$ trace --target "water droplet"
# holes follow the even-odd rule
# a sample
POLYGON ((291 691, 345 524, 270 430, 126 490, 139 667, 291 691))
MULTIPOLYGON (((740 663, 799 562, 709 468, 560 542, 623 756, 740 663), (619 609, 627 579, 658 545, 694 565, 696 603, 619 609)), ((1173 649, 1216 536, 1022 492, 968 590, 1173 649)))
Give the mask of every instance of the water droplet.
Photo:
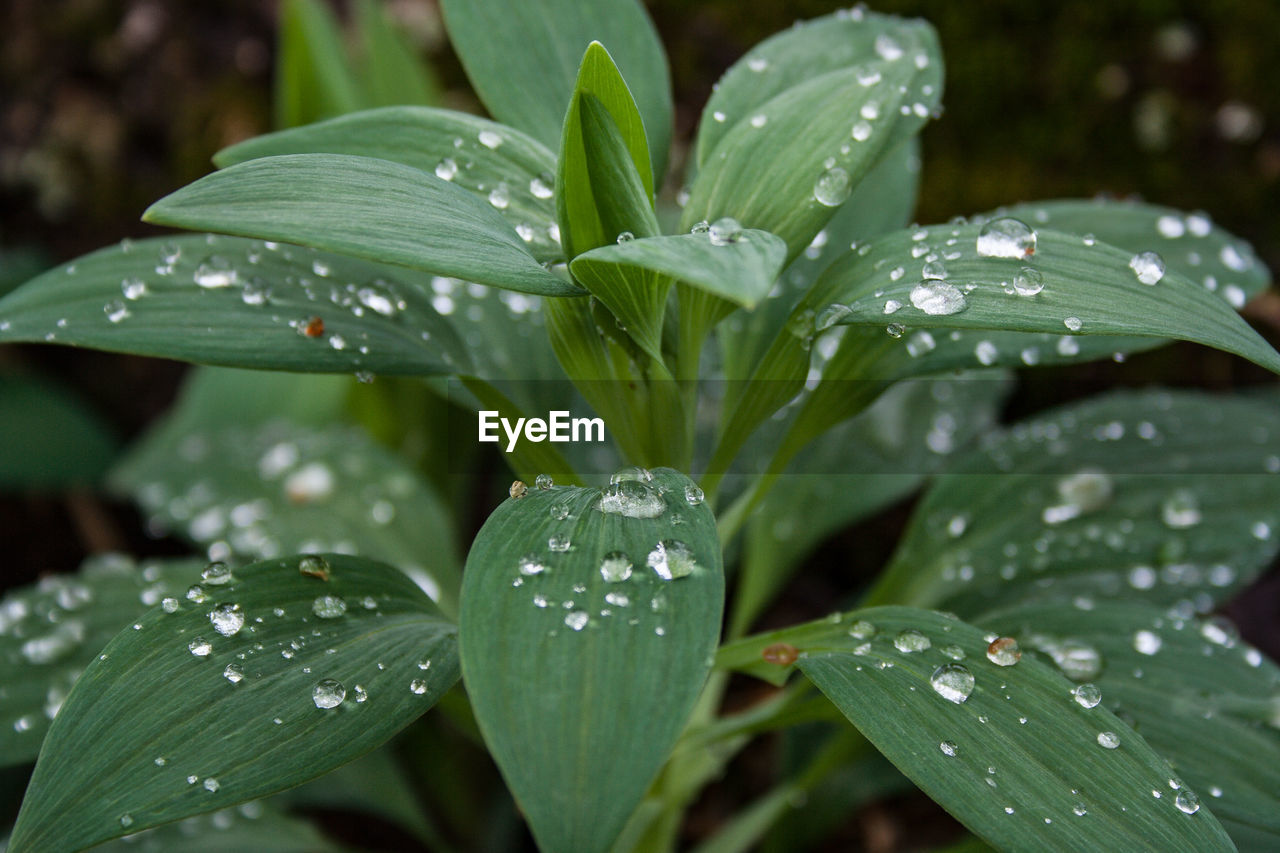
POLYGON ((194 282, 200 287, 209 289, 227 287, 237 283, 238 276, 236 271, 225 257, 214 255, 205 259, 197 268, 194 273, 194 282))
POLYGON ((606 582, 615 583, 626 581, 632 576, 633 564, 622 551, 614 551, 607 554, 602 560, 600 567, 600 574, 606 582))
POLYGON ((655 518, 661 516, 666 510, 666 503, 658 492, 644 482, 633 480, 624 480, 612 484, 604 489, 594 505, 595 509, 601 512, 621 515, 633 518, 655 518))
POLYGON ((1084 816, 1088 814, 1086 806, 1082 803, 1076 803, 1073 807, 1073 814, 1077 816, 1084 816))
POLYGON ((813 193, 815 199, 821 204, 828 207, 836 207, 843 203, 851 194, 852 184, 849 174, 845 169, 837 166, 826 170, 818 179, 814 186, 813 193))
POLYGON ((346 602, 340 597, 333 595, 322 595, 313 600, 312 612, 318 617, 324 619, 338 618, 344 615, 347 610, 346 602))
POLYGON ((422 695, 426 693, 428 688, 426 681, 421 679, 415 679, 410 682, 410 691, 416 695, 422 695))
POLYGON ((1101 702, 1101 691, 1097 686, 1091 683, 1085 683, 1075 686, 1071 692, 1074 699, 1078 704, 1085 708, 1094 708, 1101 702))
POLYGON ((1072 332, 1077 332, 1081 330, 1083 324, 1080 318, 1074 316, 1070 316, 1065 318, 1063 322, 1065 327, 1072 332))
POLYGON ((1116 733, 1109 731, 1104 731, 1097 734, 1097 743, 1104 748, 1109 749, 1116 749, 1120 744, 1120 739, 1116 733))
POLYGON ((583 630, 589 622, 590 618, 588 613, 584 611, 579 610, 568 613, 564 618, 564 624, 571 629, 576 632, 583 630))
POLYGON ((864 640, 874 637, 877 632, 875 625, 868 621, 864 620, 859 620, 850 625, 848 631, 848 635, 853 638, 864 640))
POLYGON ((186 598, 195 603, 202 603, 207 600, 208 596, 200 584, 193 584, 188 589, 186 593, 186 598))
POLYGON ((1202 520, 1202 516, 1198 500, 1194 492, 1188 489, 1178 489, 1169 495, 1162 504, 1161 509, 1162 520, 1169 528, 1182 529, 1196 526, 1202 520))
POLYGON ((865 120, 858 120, 853 125, 850 132, 851 138, 859 142, 867 141, 873 133, 873 128, 870 122, 865 120))
POLYGON ((514 480, 509 488, 509 497, 513 499, 519 499, 524 497, 527 492, 528 488, 524 482, 519 480, 514 480))
POLYGON ((230 583, 234 580, 231 570, 225 562, 216 561, 208 564, 201 572, 201 579, 206 583, 210 585, 224 585, 230 583))
POLYGON ((233 684, 238 683, 244 679, 243 669, 239 664, 231 663, 224 668, 223 674, 224 678, 233 684))
POLYGON ((1134 255, 1129 262, 1129 267, 1133 271, 1139 282, 1148 285, 1154 285, 1162 279, 1165 273, 1165 262, 1159 254, 1153 251, 1146 251, 1134 255))
POLYGON ((898 651, 905 653, 916 653, 924 651, 931 647, 931 642, 927 636, 915 629, 905 629, 895 637, 894 644, 898 651))
POLYGON ((725 246, 734 242, 739 238, 742 229, 740 224, 735 219, 728 217, 722 217, 708 227, 707 233, 711 244, 715 246, 725 246))
POLYGON ((939 743, 939 750, 945 755, 949 757, 954 757, 957 753, 958 749, 955 743, 951 741, 943 741, 939 743))
POLYGON ((916 285, 910 293, 910 300, 913 306, 926 314, 934 316, 955 314, 964 310, 967 306, 966 298, 962 292, 953 285, 944 281, 923 281, 916 285))
POLYGON ((1144 655, 1154 655, 1158 652, 1162 645, 1162 638, 1157 634, 1148 630, 1138 630, 1133 637, 1133 646, 1135 650, 1144 655))
POLYGON ((992 662, 1000 666, 1012 666, 1020 661, 1021 655, 1017 640, 1011 637, 1000 637, 990 642, 986 652, 987 658, 992 662))
POLYGON ((762 128, 768 122, 768 118, 765 114, 762 113, 753 115, 750 119, 750 125, 754 128, 762 128))
POLYGON ((529 189, 531 193, 535 198, 542 199, 548 199, 552 197, 553 193, 553 189, 547 182, 540 178, 536 177, 530 181, 529 189))
POLYGON ((1170 239, 1175 239, 1183 236, 1186 229, 1184 223, 1179 217, 1170 215, 1162 215, 1157 219, 1156 226, 1158 233, 1163 237, 1170 239))
POLYGON ((245 617, 238 604, 228 603, 219 606, 208 614, 211 624, 218 633, 227 637, 233 636, 239 632, 244 625, 245 617))
POLYGON ((886 61, 895 61, 901 58, 904 54, 904 50, 894 38, 886 33, 881 33, 876 38, 874 44, 874 48, 877 54, 886 61))
POLYGON ((132 816, 126 813, 121 815, 119 819, 119 823, 122 828, 128 828, 135 822, 132 816))
POLYGON ((764 648, 761 653, 761 657, 765 662, 781 666, 789 666, 795 663, 799 656, 799 650, 793 645, 786 643, 775 643, 764 648))
POLYGON ((538 575, 544 572, 547 567, 536 554, 530 553, 521 557, 518 563, 518 569, 521 575, 528 576, 538 575))
POLYGON ((563 553, 568 552, 571 548, 571 542, 568 536, 562 535, 553 535, 548 538, 547 546, 549 550, 555 553, 563 553))
POLYGON ((646 563, 659 577, 665 580, 679 579, 690 575, 698 567, 689 546, 678 540, 671 539, 660 541, 647 556, 646 563))
POLYGON ((1044 288, 1043 276, 1039 271, 1031 267, 1023 266, 1014 277, 1013 286, 1016 293, 1021 296, 1030 297, 1039 294, 1044 288))
POLYGON ((315 707, 322 709, 331 709, 336 707, 344 701, 346 696, 346 690, 342 682, 329 678, 320 680, 313 688, 312 697, 315 707))
POLYGON ((483 130, 478 135, 478 139, 480 143, 491 150, 496 149, 501 146, 504 140, 502 136, 495 132, 490 130, 483 130))
POLYGON ((634 233, 630 231, 621 231, 616 238, 616 243, 620 244, 634 241, 635 237, 634 233))
POLYGON ((705 496, 702 489, 696 485, 690 484, 685 487, 684 492, 686 503, 692 506, 697 506, 702 504, 705 500, 705 496))
POLYGON ((201 637, 196 637, 188 644, 188 648, 191 654, 197 657, 206 657, 212 652, 212 646, 208 641, 201 637))
POLYGON ((993 219, 982 227, 976 241, 976 250, 979 256, 1003 258, 1025 258, 1035 254, 1037 242, 1037 233, 1029 226, 1020 220, 1009 217, 993 219))
POLYGON ((1175 798, 1175 806, 1182 812, 1189 815, 1197 813, 1200 807, 1199 797, 1190 790, 1185 788, 1180 790, 1175 798))
POLYGON ((934 691, 947 700, 957 704, 965 702, 971 694, 975 685, 975 679, 971 672, 963 665, 956 663, 946 663, 935 669, 930 679, 930 683, 934 691))
POLYGON ((896 339, 901 338, 905 331, 905 325, 898 323, 892 323, 886 326, 886 333, 891 337, 896 339))
POLYGON ((161 602, 161 606, 164 612, 171 614, 177 612, 180 606, 178 599, 171 597, 164 597, 161 602))
POLYGON ((505 210, 509 205, 510 197, 508 188, 505 182, 501 182, 488 193, 488 202, 495 208, 499 210, 505 210))
POLYGON ((764 71, 768 66, 768 60, 763 57, 752 57, 747 60, 747 66, 751 71, 759 73, 764 71))

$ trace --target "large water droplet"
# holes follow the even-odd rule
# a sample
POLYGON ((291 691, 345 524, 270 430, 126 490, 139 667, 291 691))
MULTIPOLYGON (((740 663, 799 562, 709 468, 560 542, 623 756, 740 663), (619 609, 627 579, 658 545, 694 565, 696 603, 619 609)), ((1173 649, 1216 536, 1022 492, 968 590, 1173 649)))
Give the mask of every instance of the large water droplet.
POLYGON ((231 663, 224 668, 223 674, 224 678, 233 684, 236 684, 243 680, 244 676, 242 667, 239 664, 231 663))
POLYGON ((227 603, 219 606, 208 614, 211 623, 215 630, 223 636, 229 637, 238 633, 244 625, 245 617, 238 604, 227 603))
POLYGON ((320 680, 313 688, 312 698, 316 707, 320 709, 328 709, 335 708, 343 702, 346 696, 345 686, 339 681, 329 678, 320 680))
POLYGON ((311 577, 317 578, 321 580, 328 581, 330 576, 330 567, 326 560, 322 557, 317 555, 307 555, 300 558, 298 566, 300 574, 311 577))
POLYGON ((201 578, 205 583, 212 585, 222 585, 230 583, 234 580, 230 569, 225 562, 216 561, 208 564, 202 571, 201 578))
POLYGON ((1031 267, 1022 267, 1014 277, 1013 284, 1014 289, 1018 295, 1028 297, 1037 295, 1044 289, 1043 275, 1037 270, 1031 267))
POLYGON ((583 630, 590 621, 589 613, 579 610, 571 612, 564 617, 564 624, 575 632, 583 630))
POLYGON ((953 285, 944 281, 932 280, 919 282, 909 294, 912 305, 926 314, 935 316, 956 314, 964 310, 967 306, 966 298, 962 292, 953 285))
POLYGON ((538 575, 544 572, 547 567, 536 554, 529 553, 521 557, 518 562, 518 569, 521 575, 529 576, 538 575))
POLYGON ((684 492, 686 501, 689 505, 694 506, 700 505, 704 502, 705 496, 703 490, 696 485, 690 484, 685 487, 684 492))
POLYGON ((448 181, 452 181, 458 172, 458 166, 455 160, 451 158, 444 158, 435 166, 435 173, 438 178, 448 181))
POLYGON ((965 702, 970 696, 975 685, 975 679, 971 672, 963 665, 956 663, 948 663, 940 666, 934 671, 930 679, 930 683, 934 691, 948 701, 959 704, 965 702))
POLYGON ((422 695, 427 692, 428 686, 425 680, 419 679, 415 679, 410 682, 410 691, 416 695, 422 695))
POLYGON ((1091 683, 1085 683, 1075 686, 1071 692, 1074 699, 1078 704, 1085 708, 1094 708, 1101 702, 1101 691, 1097 686, 1091 683))
POLYGON ((821 204, 828 207, 836 207, 843 203, 850 195, 852 188, 852 184, 848 171, 838 166, 827 170, 820 176, 815 184, 813 192, 815 199, 821 204))
POLYGON ((490 130, 483 130, 478 135, 479 142, 487 148, 491 149, 496 149, 503 144, 503 137, 499 134, 490 130))
POLYGON ((985 257, 1012 258, 1025 258, 1035 254, 1038 234, 1029 226, 1020 220, 1009 217, 993 219, 982 227, 976 241, 976 250, 979 255, 985 257))
POLYGON ((1104 748, 1109 749, 1116 749, 1120 744, 1120 739, 1116 733, 1109 731, 1099 732, 1096 739, 1098 744, 1104 748))
POLYGON ((322 595, 313 600, 312 612, 318 617, 324 619, 338 618, 344 615, 347 610, 346 602, 341 597, 333 595, 322 595))
POLYGON ((1146 655, 1155 655, 1160 649, 1162 645, 1162 638, 1157 634, 1148 630, 1140 630, 1134 633, 1133 642, 1134 649, 1140 653, 1146 655))
POLYGON ((666 509, 666 503, 657 491, 645 483, 635 480, 625 480, 609 485, 601 494, 593 507, 601 512, 621 515, 634 518, 655 518, 662 515, 666 509))
POLYGON ((1166 267, 1163 258, 1157 253, 1153 251, 1146 251, 1134 255, 1129 262, 1129 266, 1137 278, 1139 282, 1148 285, 1155 285, 1164 277, 1166 267))
POLYGON ((1182 812, 1186 814, 1195 814, 1200 809, 1200 804, 1198 796, 1190 790, 1185 788, 1180 790, 1175 798, 1175 806, 1182 812))
POLYGON ((211 289, 231 286, 237 282, 238 276, 236 271, 225 257, 214 255, 205 259, 197 268, 194 273, 194 281, 199 287, 211 289))
POLYGON ((927 636, 915 629, 907 629, 900 632, 894 639, 894 644, 898 651, 905 653, 916 653, 924 651, 931 647, 931 641, 927 636))
POLYGON ((1021 655, 1017 640, 1011 637, 1000 637, 990 642, 986 654, 990 661, 1000 666, 1012 666, 1020 661, 1021 655))
POLYGON ((725 246, 736 241, 740 236, 742 228, 738 221, 729 217, 724 217, 711 224, 707 232, 710 241, 713 246, 725 246))
POLYGON ((694 556, 688 545, 678 540, 671 539, 660 541, 647 556, 646 563, 662 579, 671 580, 685 577, 693 573, 697 566, 694 556))
POLYGON ((188 644, 188 648, 191 654, 197 657, 206 657, 212 652, 212 645, 202 637, 196 637, 188 644))
POLYGON ((1085 513, 1096 511, 1106 505, 1112 496, 1113 488, 1111 478, 1104 472, 1098 469, 1086 468, 1064 478, 1057 483, 1057 490, 1062 502, 1045 508, 1042 514, 1042 520, 1047 524, 1058 524, 1077 517, 1085 513))
POLYGON ((600 574, 606 582, 616 583, 625 581, 631 577, 633 565, 629 558, 621 551, 614 551, 605 555, 600 566, 600 574))

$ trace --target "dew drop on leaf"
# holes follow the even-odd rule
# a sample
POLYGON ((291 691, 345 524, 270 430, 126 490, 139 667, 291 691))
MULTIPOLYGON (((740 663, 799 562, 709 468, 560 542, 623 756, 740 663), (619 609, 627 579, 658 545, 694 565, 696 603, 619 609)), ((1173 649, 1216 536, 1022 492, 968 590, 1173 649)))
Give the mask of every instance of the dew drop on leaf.
POLYGON ((934 691, 943 698, 951 702, 958 704, 965 702, 970 696, 975 685, 975 679, 971 672, 963 665, 956 663, 946 663, 935 669, 930 678, 930 683, 934 691))
POLYGON ((426 693, 428 688, 425 680, 419 679, 415 679, 410 682, 410 691, 416 695, 422 695, 426 693))
POLYGON ((1104 748, 1109 749, 1116 749, 1121 744, 1118 735, 1110 731, 1099 732, 1096 739, 1098 744, 1104 748))
POLYGON ((208 564, 201 572, 201 579, 206 583, 212 585, 226 585, 234 580, 230 569, 225 562, 216 561, 208 564))
POLYGON ((600 571, 602 578, 607 582, 616 583, 628 580, 632 576, 633 565, 630 559, 622 551, 612 551, 604 556, 601 562, 600 571))
POLYGON ((921 281, 912 290, 909 297, 913 306, 926 314, 933 316, 952 315, 963 311, 967 306, 966 298, 958 288, 948 282, 937 280, 921 281))
POLYGON ((206 657, 212 652, 212 645, 202 637, 196 637, 188 644, 188 648, 191 654, 201 658, 206 657))
POLYGON ((848 173, 845 169, 835 166, 822 173, 815 183, 813 193, 815 199, 821 204, 828 207, 836 207, 842 204, 850 195, 852 188, 852 182, 848 173))
POLYGON ((764 648, 761 653, 761 657, 765 662, 781 666, 790 666, 799 658, 799 650, 794 646, 787 643, 775 643, 764 648))
POLYGON ((244 625, 245 617, 238 604, 228 603, 219 606, 208 614, 211 624, 216 631, 223 636, 230 637, 238 633, 244 625))
POLYGON ((1021 658, 1021 653, 1017 640, 1011 637, 1000 637, 990 642, 986 652, 987 658, 992 662, 1000 666, 1014 666, 1021 658))
POLYGON ((904 653, 916 653, 924 651, 931 647, 931 641, 927 636, 915 629, 905 629, 894 638, 894 645, 897 650, 904 653))
POLYGON ((347 610, 347 606, 345 600, 338 596, 332 595, 323 595, 315 598, 312 607, 312 612, 321 619, 331 619, 343 616, 347 610))
POLYGON ((945 740, 939 743, 939 749, 945 756, 952 757, 956 755, 958 750, 957 746, 954 742, 945 740))
POLYGON ((1182 812, 1189 815, 1198 812, 1200 805, 1198 796, 1193 792, 1185 788, 1179 791, 1175 799, 1175 806, 1182 812))
POLYGON ((314 685, 312 692, 313 704, 320 709, 333 709, 342 703, 347 695, 344 685, 339 681, 327 677, 314 685))
POLYGON ((231 663, 224 668, 223 677, 233 684, 238 683, 243 680, 244 676, 242 667, 236 663, 231 663))
POLYGON ((1155 285, 1163 278, 1166 268, 1163 258, 1157 253, 1153 251, 1146 251, 1133 255, 1129 262, 1129 266, 1140 283, 1148 285, 1155 285))
POLYGON ((983 257, 1014 258, 1020 259, 1032 256, 1036 252, 1037 234, 1030 226, 1018 219, 1009 217, 1001 217, 988 222, 981 228, 976 241, 976 250, 978 255, 983 257))
POLYGON ((1080 684, 1073 688, 1071 692, 1074 699, 1078 704, 1085 708, 1094 708, 1101 702, 1101 691, 1097 686, 1091 683, 1080 684))
POLYGON ((678 539, 661 540, 648 555, 646 561, 647 565, 663 580, 672 580, 685 577, 693 573, 697 566, 694 556, 688 545, 678 539))

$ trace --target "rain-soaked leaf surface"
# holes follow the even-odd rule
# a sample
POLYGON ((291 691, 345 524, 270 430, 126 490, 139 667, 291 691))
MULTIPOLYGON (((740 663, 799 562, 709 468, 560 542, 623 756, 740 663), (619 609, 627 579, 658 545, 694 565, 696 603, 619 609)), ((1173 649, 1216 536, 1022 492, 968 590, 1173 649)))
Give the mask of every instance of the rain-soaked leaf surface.
POLYGON ((756 653, 754 667, 786 668, 759 659, 763 651, 779 661, 777 643, 787 643, 785 662, 793 661, 884 755, 931 797, 981 838, 1002 850, 1233 850, 1231 843, 1202 792, 1195 792, 1131 727, 1100 704, 1092 705, 1056 667, 1020 650, 1014 640, 991 635, 948 615, 901 606, 860 610, 743 641, 738 648, 756 653))
POLYGON ((1042 598, 1067 602, 1080 595, 1096 598, 1133 598, 1166 605, 1188 599, 1196 610, 1206 611, 1249 583, 1275 557, 1280 540, 1280 411, 1266 402, 1196 392, 1158 391, 1116 393, 1065 407, 1011 427, 955 462, 922 499, 897 551, 870 600, 945 607, 967 617, 1004 604, 1042 598))
POLYGON ((448 320, 439 315, 421 274, 290 245, 214 235, 181 235, 125 242, 92 253, 39 276, 0 300, 0 340, 56 343, 231 366, 302 371, 437 374, 465 371, 470 364, 467 352, 448 320))
POLYGON ((442 275, 455 276, 523 292, 566 296, 580 291, 573 285, 543 268, 523 241, 493 205, 469 191, 419 169, 381 159, 340 154, 289 154, 250 160, 206 176, 154 203, 144 214, 144 220, 158 224, 294 243, 372 261, 394 264, 442 275))
POLYGON ((444 620, 417 586, 392 567, 359 558, 332 554, 271 560, 233 569, 214 563, 192 577, 193 587, 180 597, 168 597, 119 633, 85 670, 50 728, 12 837, 10 851, 73 850, 163 823, 245 802, 314 778, 374 748, 427 710, 458 678, 456 627, 444 620))
POLYGON ((697 146, 699 169, 682 215, 682 227, 687 230, 697 222, 733 217, 746 227, 768 230, 785 240, 790 258, 799 255, 877 161, 923 127, 942 95, 942 62, 935 34, 927 23, 871 14, 839 13, 802 23, 763 42, 728 71, 703 113, 697 146))
POLYGON ((89 558, 75 575, 52 575, 32 585, 8 591, 0 605, 0 764, 8 765, 35 759, 50 722, 56 716, 73 684, 106 643, 133 620, 166 597, 182 596, 204 564, 196 559, 137 562, 123 555, 106 554, 89 558))
POLYGON ((504 216, 541 262, 562 257, 552 201, 556 155, 536 140, 512 128, 482 118, 454 111, 420 106, 394 106, 358 112, 314 124, 256 137, 219 151, 214 160, 220 168, 260 157, 308 153, 351 154, 393 161, 425 171, 481 196, 504 216))
POLYGON ((530 486, 528 492, 499 506, 476 537, 464 576, 460 639, 468 692, 485 739, 540 844, 548 850, 606 851, 667 756, 702 687, 719 632, 723 595, 721 558, 714 519, 691 480, 671 469, 628 469, 618 473, 606 489, 530 486))
POLYGON ((1080 696, 1112 711, 1133 726, 1154 749, 1166 758, 1187 785, 1214 811, 1240 850, 1275 850, 1280 843, 1280 733, 1277 729, 1276 710, 1280 705, 1280 668, 1241 640, 1233 625, 1217 616, 1202 622, 1179 608, 1165 609, 1141 603, 1081 600, 1073 604, 1027 604, 985 614, 976 620, 979 625, 1017 638, 1024 651, 1034 650, 1053 662, 1076 683, 1080 696))
POLYGON ((420 583, 432 597, 452 611, 458 585, 458 561, 449 512, 432 487, 404 459, 378 444, 361 428, 343 424, 305 426, 280 418, 199 426, 191 422, 205 406, 194 396, 167 421, 163 422, 112 471, 110 488, 131 497, 142 507, 153 530, 177 533, 219 558, 265 559, 290 553, 329 551, 356 554, 396 565, 420 583))
POLYGON ((345 848, 328 838, 310 821, 287 813, 267 802, 254 800, 210 813, 191 817, 92 847, 93 853, 237 853, 248 850, 258 853, 337 853, 345 848))

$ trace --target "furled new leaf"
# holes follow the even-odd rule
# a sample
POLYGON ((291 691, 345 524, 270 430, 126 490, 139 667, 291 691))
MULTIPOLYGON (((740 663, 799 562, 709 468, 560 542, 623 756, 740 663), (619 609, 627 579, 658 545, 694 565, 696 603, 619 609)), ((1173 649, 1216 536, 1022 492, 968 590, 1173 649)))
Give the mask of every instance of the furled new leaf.
POLYGON ((328 5, 316 0, 286 0, 281 6, 280 32, 275 85, 275 124, 280 127, 290 127, 353 111, 362 104, 363 93, 348 63, 339 26, 328 5))
POLYGON ((668 468, 637 472, 604 489, 540 488, 500 505, 477 536, 464 575, 460 640, 468 692, 485 739, 540 844, 548 850, 607 851, 668 754, 702 687, 719 631, 724 581, 714 518, 691 490, 691 480, 668 468))
POLYGON ((143 218, 154 223, 294 243, 374 261, 398 265, 519 291, 550 295, 569 295, 579 290, 542 267, 519 236, 492 205, 448 181, 409 166, 375 158, 335 154, 296 154, 259 158, 208 175, 151 205, 143 218))
POLYGON ((468 350, 410 271, 303 248, 214 235, 185 235, 142 240, 102 249, 41 275, 0 300, 0 340, 60 343, 222 365, 294 371, 435 374, 465 372, 471 367, 468 350))
POLYGON ((76 850, 117 836, 246 801, 302 783, 369 751, 427 710, 458 678, 456 631, 411 581, 389 566, 341 554, 271 560, 236 569, 224 583, 226 566, 210 566, 197 581, 197 589, 167 605, 156 606, 116 636, 80 676, 49 731, 9 845, 10 851, 76 850))

